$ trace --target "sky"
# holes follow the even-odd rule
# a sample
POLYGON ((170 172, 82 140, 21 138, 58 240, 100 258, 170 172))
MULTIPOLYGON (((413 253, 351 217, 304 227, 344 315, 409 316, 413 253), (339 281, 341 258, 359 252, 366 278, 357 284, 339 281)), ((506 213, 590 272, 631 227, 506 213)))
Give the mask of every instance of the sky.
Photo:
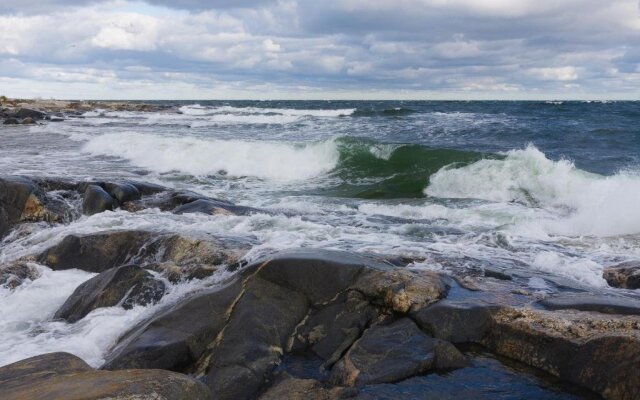
POLYGON ((68 99, 555 99, 640 99, 640 4, 638 0, 212 0, 108 0, 0 0, 0 95, 68 99))

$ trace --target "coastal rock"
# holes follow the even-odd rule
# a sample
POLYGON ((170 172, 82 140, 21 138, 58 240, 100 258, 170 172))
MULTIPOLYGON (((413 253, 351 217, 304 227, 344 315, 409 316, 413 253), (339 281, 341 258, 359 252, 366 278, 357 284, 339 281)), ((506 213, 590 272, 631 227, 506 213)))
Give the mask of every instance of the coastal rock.
POLYGON ((3 122, 4 125, 16 125, 20 124, 19 120, 15 118, 11 117, 6 119, 3 122))
POLYGON ((24 118, 21 123, 24 125, 27 125, 36 124, 36 122, 33 118, 29 117, 25 118, 24 118))
POLYGON ((357 386, 369 384, 396 382, 413 376, 423 374, 429 371, 460 368, 467 364, 465 357, 450 343, 427 336, 409 318, 404 318, 387 325, 379 325, 369 328, 333 368, 330 379, 332 383, 353 386, 357 386))
POLYGON ((630 262, 627 262, 612 266, 604 269, 603 276, 609 285, 613 287, 631 289, 640 289, 640 262, 634 261, 630 262))
POLYGON ((354 398, 357 394, 356 388, 340 387, 324 388, 318 380, 310 379, 300 379, 285 375, 282 377, 263 394, 259 398, 259 400, 280 400, 284 399, 295 400, 340 400, 354 398))
POLYGON ((119 205, 124 203, 137 200, 141 198, 141 194, 137 187, 132 184, 124 182, 125 183, 109 183, 105 184, 105 188, 109 195, 116 199, 119 205))
POLYGON ((25 108, 21 108, 15 113, 15 117, 19 119, 25 119, 29 118, 33 120, 34 122, 37 120, 43 120, 47 118, 47 114, 43 112, 36 110, 25 108))
POLYGON ((111 307, 120 304, 126 309, 130 309, 135 305, 145 305, 157 303, 165 293, 165 283, 153 278, 146 270, 134 265, 126 265, 119 267, 114 267, 90 279, 79 286, 54 315, 54 319, 64 319, 71 323, 75 322, 81 319, 94 309, 102 307, 111 307))
POLYGON ((595 391, 607 399, 635 399, 640 397, 640 371, 637 367, 640 363, 640 326, 637 317, 625 316, 612 316, 600 314, 569 311, 559 311, 549 312, 520 309, 503 309, 493 315, 492 327, 488 335, 480 343, 496 353, 544 370, 564 380, 595 391))
POLYGON ((113 210, 114 206, 114 199, 101 187, 97 185, 89 185, 84 193, 82 207, 84 215, 92 215, 109 210, 113 210))
POLYGON ((156 368, 177 371, 184 371, 198 360, 207 347, 226 325, 234 303, 237 299, 242 289, 241 281, 237 279, 222 287, 210 289, 190 297, 171 309, 167 310, 134 328, 122 338, 119 344, 112 352, 102 368, 110 370, 133 368, 156 368))
POLYGON ((36 266, 30 263, 20 262, 19 262, 8 265, 0 266, 0 286, 8 287, 10 289, 14 289, 22 284, 25 280, 34 280, 40 277, 40 272, 36 266))
POLYGON ((248 241, 235 238, 216 237, 209 235, 188 236, 161 232, 137 231, 114 231, 81 236, 70 235, 38 256, 39 262, 55 270, 77 268, 90 272, 102 272, 110 268, 132 263, 151 269, 167 273, 167 277, 172 280, 200 278, 211 275, 220 265, 236 264, 251 247, 248 241))
POLYGON ((168 371, 152 370, 96 371, 79 358, 67 353, 49 353, 17 362, 0 368, 0 397, 4 400, 39 399, 54 400, 143 399, 200 400, 212 400, 211 392, 202 384, 196 380, 187 376, 168 371))
POLYGON ((178 207, 172 211, 177 214, 194 213, 200 213, 212 215, 222 214, 229 215, 248 215, 255 212, 260 212, 260 210, 251 207, 239 206, 213 199, 198 199, 178 207))
POLYGON ((634 315, 640 315, 640 301, 627 298, 588 294, 581 295, 563 295, 547 298, 539 303, 549 310, 555 310, 570 309, 584 311, 591 311, 609 314, 634 315))

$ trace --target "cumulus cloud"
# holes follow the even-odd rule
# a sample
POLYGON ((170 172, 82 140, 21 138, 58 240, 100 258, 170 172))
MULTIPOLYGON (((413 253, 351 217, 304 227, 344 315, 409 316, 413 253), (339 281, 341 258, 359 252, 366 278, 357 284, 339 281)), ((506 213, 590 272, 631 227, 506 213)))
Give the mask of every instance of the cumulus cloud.
POLYGON ((640 93, 640 21, 637 0, 561 0, 550 2, 527 0, 327 0, 320 2, 288 0, 175 0, 130 1, 126 0, 3 0, 0 9, 0 90, 16 96, 39 89, 47 94, 64 83, 68 97, 75 97, 70 89, 92 97, 117 95, 123 97, 158 96, 166 91, 165 97, 266 97, 280 95, 287 97, 345 97, 376 96, 485 98, 490 97, 633 97, 640 93), (152 84, 156 90, 144 90, 152 84))

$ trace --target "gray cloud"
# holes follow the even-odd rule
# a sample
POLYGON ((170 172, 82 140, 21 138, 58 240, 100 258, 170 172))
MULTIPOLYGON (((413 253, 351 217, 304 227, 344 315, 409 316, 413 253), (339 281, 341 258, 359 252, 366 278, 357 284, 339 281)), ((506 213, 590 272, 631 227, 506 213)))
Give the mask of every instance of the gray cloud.
POLYGON ((640 21, 636 0, 564 0, 550 3, 531 0, 405 0, 245 1, 152 0, 150 5, 121 1, 4 1, 0 10, 0 85, 17 90, 32 81, 34 85, 70 84, 88 92, 110 90, 123 94, 144 84, 180 87, 198 97, 213 93, 246 95, 267 88, 274 93, 368 93, 372 91, 429 96, 441 94, 457 97, 568 97, 609 96, 636 97, 640 91, 640 21))

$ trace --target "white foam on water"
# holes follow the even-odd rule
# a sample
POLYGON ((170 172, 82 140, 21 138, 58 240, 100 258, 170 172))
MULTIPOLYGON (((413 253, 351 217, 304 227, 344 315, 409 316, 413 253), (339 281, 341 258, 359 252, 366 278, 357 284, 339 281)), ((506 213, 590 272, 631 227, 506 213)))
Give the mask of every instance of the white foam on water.
POLYGON ((356 110, 355 108, 349 109, 303 109, 281 108, 238 107, 231 106, 209 107, 204 107, 198 104, 179 107, 180 112, 187 115, 193 115, 197 116, 217 114, 277 114, 285 116, 301 116, 324 117, 336 117, 352 115, 356 110))
POLYGON ((456 168, 444 168, 430 177, 430 185, 425 189, 425 194, 436 197, 482 199, 500 203, 516 202, 553 211, 555 217, 534 222, 551 234, 574 236, 585 235, 608 236, 640 233, 640 209, 637 205, 640 201, 640 176, 629 172, 623 172, 607 177, 589 173, 576 168, 572 163, 566 160, 553 161, 547 158, 543 153, 533 146, 529 146, 525 149, 509 151, 503 160, 482 160, 467 166, 456 168))
POLYGON ((223 171, 227 174, 235 177, 246 176, 279 181, 294 181, 310 178, 328 172, 336 166, 339 158, 338 148, 333 140, 316 143, 297 145, 279 142, 228 140, 207 140, 190 137, 171 137, 137 133, 112 133, 90 138, 82 150, 93 155, 105 155, 119 157, 127 160, 133 165, 161 173, 175 171, 193 175, 214 175, 223 171))

